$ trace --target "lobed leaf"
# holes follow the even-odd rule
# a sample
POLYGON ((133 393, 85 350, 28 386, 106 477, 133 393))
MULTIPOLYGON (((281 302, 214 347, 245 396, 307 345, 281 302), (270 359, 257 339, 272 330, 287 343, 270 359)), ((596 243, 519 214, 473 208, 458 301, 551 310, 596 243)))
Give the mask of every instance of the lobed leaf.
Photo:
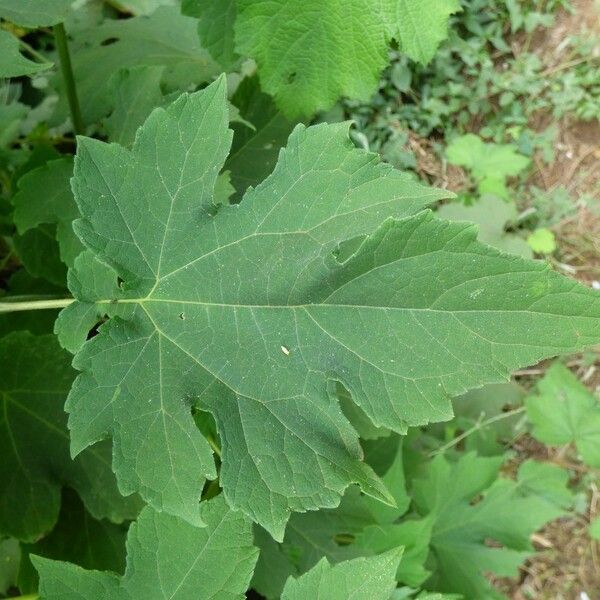
POLYGON ((69 12, 73 0, 0 0, 0 18, 6 19, 18 25, 31 28, 54 25, 65 20, 69 12))
POLYGON ((525 400, 527 415, 533 426, 532 436, 546 444, 556 446, 574 443, 584 462, 593 467, 600 468, 600 405, 598 401, 580 381, 563 364, 557 363, 548 369, 543 379, 539 381, 537 386, 538 394, 531 395, 525 400))
POLYGON ((75 231, 100 262, 111 266, 124 283, 113 294, 80 298, 112 317, 75 357, 75 367, 81 371, 67 402, 74 454, 110 434, 114 445, 114 467, 123 493, 138 491, 155 507, 199 524, 197 502, 204 479, 216 477, 210 446, 193 424, 192 407, 213 413, 222 443, 221 483, 230 506, 244 511, 280 540, 291 512, 336 506, 345 488, 352 482, 377 499, 393 503, 384 486, 362 459, 357 435, 338 407, 336 382, 341 383, 375 425, 397 430, 451 417, 450 398, 471 388, 505 379, 513 369, 561 352, 571 352, 599 340, 600 301, 598 294, 550 271, 546 265, 508 256, 477 242, 474 227, 436 220, 422 208, 447 194, 426 189, 362 151, 351 147, 346 124, 295 128, 272 174, 237 205, 216 205, 213 190, 231 143, 223 79, 201 92, 182 96, 166 110, 155 110, 138 133, 132 150, 82 138, 76 160, 74 190, 82 216, 75 231))

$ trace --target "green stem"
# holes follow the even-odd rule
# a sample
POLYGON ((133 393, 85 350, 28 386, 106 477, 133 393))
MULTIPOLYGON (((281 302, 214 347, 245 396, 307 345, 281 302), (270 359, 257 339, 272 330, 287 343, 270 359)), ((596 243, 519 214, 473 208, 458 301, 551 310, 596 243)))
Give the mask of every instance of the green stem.
POLYGON ((39 300, 36 301, 9 302, 0 302, 0 313, 18 312, 20 311, 37 310, 52 309, 65 308, 75 301, 71 298, 65 299, 39 300))
POLYGON ((472 434, 494 423, 513 416, 522 413, 527 409, 523 406, 520 407, 500 414, 481 422, 476 423, 475 425, 458 436, 448 443, 442 446, 433 452, 428 456, 432 457, 445 452, 453 447, 472 434))
POLYGON ((23 40, 19 38, 19 42, 25 51, 29 53, 30 55, 41 63, 51 65, 52 61, 48 60, 45 56, 33 48, 33 47, 23 40))
POLYGON ((12 597, 6 600, 38 600, 39 597, 38 594, 26 594, 28 595, 23 595, 15 597, 12 597))
POLYGON ((74 130, 76 134, 84 134, 84 129, 72 67, 66 34, 63 23, 58 23, 53 28, 57 51, 59 55, 61 70, 66 90, 74 130))

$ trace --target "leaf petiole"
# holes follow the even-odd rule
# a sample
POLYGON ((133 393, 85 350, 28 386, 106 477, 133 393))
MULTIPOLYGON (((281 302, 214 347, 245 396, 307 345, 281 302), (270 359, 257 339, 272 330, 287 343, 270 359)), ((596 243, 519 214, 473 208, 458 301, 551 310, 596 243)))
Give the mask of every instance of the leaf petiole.
POLYGON ((472 434, 494 423, 524 412, 526 407, 522 406, 515 409, 501 413, 483 421, 477 423, 472 427, 446 444, 429 454, 430 458, 440 454, 442 454, 453 447, 472 434))
POLYGON ((65 29, 63 23, 58 23, 53 28, 56 46, 59 55, 61 71, 64 82, 72 120, 73 127, 76 134, 84 134, 84 128, 72 67, 71 61, 65 29))
POLYGON ((0 302, 0 313, 18 312, 23 311, 65 308, 75 301, 73 298, 67 298, 63 299, 41 300, 10 302, 0 302))

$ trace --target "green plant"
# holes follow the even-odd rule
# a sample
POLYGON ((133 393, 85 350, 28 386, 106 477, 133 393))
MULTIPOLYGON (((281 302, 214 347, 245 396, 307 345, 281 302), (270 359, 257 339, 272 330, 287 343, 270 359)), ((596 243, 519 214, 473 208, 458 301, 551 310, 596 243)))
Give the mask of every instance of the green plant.
MULTIPOLYGON (((85 4, 0 0, 0 15, 29 30, 8 26, 11 65, 34 78, 9 83, 0 115, 10 126, 2 143, 2 297, 0 305, 3 429, 0 507, 0 594, 51 599, 243 598, 248 590, 267 598, 500 598, 486 575, 515 576, 522 561, 533 553, 530 536, 537 528, 568 511, 573 503, 564 469, 533 461, 522 464, 514 478, 500 474, 509 457, 499 437, 485 439, 472 417, 480 401, 459 399, 454 422, 451 399, 483 385, 502 381, 516 369, 560 353, 574 352, 599 341, 600 300, 595 292, 549 270, 546 264, 512 256, 477 241, 474 226, 436 218, 429 208, 453 194, 425 186, 350 143, 349 124, 294 125, 293 119, 331 105, 341 94, 367 95, 384 63, 389 40, 413 59, 429 60, 457 3, 382 2, 376 14, 362 1, 317 3, 185 2, 183 16, 175 3, 130 1, 85 4), (409 14, 429 25, 423 38, 400 17, 409 14), (291 44, 302 35, 314 36, 315 44, 291 44), (315 58, 325 49, 336 68, 315 58), (59 60, 60 75, 43 56, 59 60), (14 52, 17 43, 34 61, 14 52), (353 31, 339 31, 346 18, 353 31)), ((490 405, 488 424, 508 423, 526 409, 501 410, 514 394, 490 405)), ((514 163, 503 175, 517 174, 527 161, 511 147, 486 146, 514 163)), ((491 178, 489 166, 472 159, 468 165, 480 187, 491 178)))

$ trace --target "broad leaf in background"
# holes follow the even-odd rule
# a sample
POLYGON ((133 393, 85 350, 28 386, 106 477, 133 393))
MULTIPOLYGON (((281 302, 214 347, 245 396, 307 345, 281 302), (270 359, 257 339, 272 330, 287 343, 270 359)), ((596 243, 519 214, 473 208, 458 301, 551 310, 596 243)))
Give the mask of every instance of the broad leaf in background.
POLYGON ((83 246, 73 231, 72 221, 80 215, 71 190, 70 182, 73 172, 73 161, 66 158, 48 162, 44 165, 26 173, 18 182, 18 190, 11 200, 15 208, 13 217, 18 233, 22 235, 42 224, 56 224, 56 238, 59 244, 61 261, 69 266, 73 266, 76 256, 83 250, 83 246))
POLYGON ((388 600, 396 586, 395 573, 402 556, 402 549, 395 549, 378 556, 358 558, 332 566, 324 558, 308 572, 296 579, 290 578, 287 582, 281 596, 281 600, 305 600, 309 598, 316 600, 388 600))
POLYGON ((580 381, 563 364, 555 363, 537 384, 537 394, 530 396, 526 400, 527 415, 533 426, 532 435, 540 441, 551 446, 558 446, 574 443, 583 461, 592 467, 600 468, 600 403, 580 381))
POLYGON ((113 109, 110 115, 104 122, 110 140, 125 146, 129 146, 133 143, 137 129, 145 120, 153 109, 164 103, 164 99, 161 88, 161 81, 166 67, 160 66, 142 66, 120 69, 113 77, 111 82, 113 109))
POLYGON ((258 184, 271 173, 276 163, 279 151, 284 145, 294 126, 276 107, 271 98, 260 90, 257 77, 243 79, 231 100, 242 116, 252 127, 238 122, 231 123, 234 135, 231 151, 225 163, 225 168, 231 172, 231 182, 236 190, 234 201, 239 202, 247 188, 258 184))
POLYGON ((26 231, 23 235, 15 234, 13 240, 14 249, 20 262, 31 276, 38 279, 43 279, 57 286, 64 287, 67 270, 66 266, 61 259, 59 247, 56 239, 57 235, 57 226, 50 224, 42 224, 37 227, 26 231))
POLYGON ((251 522, 239 512, 232 512, 221 496, 201 504, 202 518, 207 527, 200 528, 165 513, 157 513, 148 507, 143 510, 136 522, 131 525, 127 538, 127 566, 123 577, 108 572, 88 571, 69 563, 59 562, 32 556, 33 563, 40 575, 40 596, 46 600, 141 600, 169 598, 173 600, 208 600, 213 597, 222 600, 244 599, 258 555, 258 549, 253 546, 251 522))
POLYGON ((50 26, 64 21, 68 14, 73 0, 0 0, 0 17, 23 27, 34 28, 44 26, 50 26))
POLYGON ((124 498, 118 493, 113 475, 110 469, 110 449, 106 443, 91 448, 74 461, 69 457, 69 441, 63 404, 74 377, 69 355, 60 348, 54 336, 34 336, 27 332, 15 332, 0 339, 0 363, 3 367, 3 378, 0 384, 3 414, 0 424, 0 455, 4 458, 0 464, 0 477, 3 482, 0 492, 0 532, 28 541, 34 541, 52 529, 58 517, 60 506, 61 487, 67 485, 78 492, 90 512, 98 518, 106 517, 118 522, 136 515, 140 504, 135 497, 124 498))
POLYGON ((18 540, 11 538, 0 538, 0 594, 7 594, 9 588, 16 585, 20 559, 20 549, 18 540))
MULTIPOLYGON (((274 0, 270 2, 256 2, 252 0, 236 0, 237 17, 235 21, 235 47, 238 53, 256 60, 263 90, 273 95, 282 111, 290 118, 329 109, 341 95, 366 100, 376 90, 380 73, 387 62, 388 43, 395 37, 410 57, 424 63, 430 60, 439 42, 446 37, 448 15, 461 9, 458 0, 377 0, 274 0)), ((196 6, 207 3, 196 0, 196 6)))
POLYGON ((442 218, 454 221, 467 221, 477 224, 479 229, 478 238, 489 245, 509 253, 529 258, 533 256, 530 246, 524 239, 515 234, 506 231, 506 226, 515 222, 518 216, 518 212, 514 203, 507 202, 498 197, 491 195, 485 195, 470 205, 466 205, 459 201, 451 202, 440 207, 437 211, 437 215, 442 218))
MULTIPOLYGON (((218 68, 206 50, 201 47, 198 38, 195 19, 181 15, 177 6, 161 6, 149 16, 142 16, 121 20, 106 20, 100 25, 76 33, 71 48, 73 66, 84 122, 93 123, 107 116, 114 105, 112 83, 112 77, 118 68, 141 66, 165 66, 161 81, 165 92, 184 90, 210 80, 217 74, 218 68)), ((68 113, 66 96, 61 92, 54 120, 64 119, 68 113)))
POLYGON ((78 235, 99 260, 113 267, 123 281, 119 295, 94 299, 112 318, 83 348, 74 363, 81 372, 67 401, 74 454, 110 434, 115 445, 115 470, 124 493, 139 491, 155 507, 196 522, 202 477, 214 478, 214 465, 209 445, 193 424, 191 405, 214 414, 222 444, 221 482, 227 500, 281 539, 290 512, 336 506, 345 487, 356 481, 369 496, 391 500, 373 471, 362 462, 357 436, 337 405, 334 381, 341 383, 374 424, 397 430, 451 417, 450 397, 487 382, 501 381, 514 369, 557 353, 574 351, 600 339, 600 296, 550 271, 546 265, 509 256, 476 242, 474 227, 435 220, 429 212, 412 215, 446 193, 426 189, 348 142, 348 124, 296 127, 271 176, 245 196, 239 205, 215 205, 212 191, 230 146, 224 79, 201 92, 182 96, 166 110, 156 109, 138 133, 133 150, 81 138, 75 167, 74 190, 83 219, 76 222, 78 235))
POLYGON ((534 551, 529 536, 547 522, 562 515, 572 499, 567 489, 568 474, 556 466, 528 461, 520 466, 516 481, 496 477, 505 457, 481 458, 470 452, 452 465, 440 454, 429 465, 424 477, 414 482, 414 501, 418 512, 434 521, 431 541, 435 564, 434 574, 427 584, 431 589, 461 593, 468 598, 502 598, 503 596, 493 589, 484 574, 511 577, 516 576, 519 566, 534 551))
POLYGON ((230 71, 235 67, 240 58, 235 51, 234 26, 237 14, 237 0, 183 0, 182 7, 183 14, 199 19, 198 28, 198 34, 203 45, 209 51, 211 55, 219 64, 223 70, 230 71))
POLYGON ((273 96, 284 113, 291 118, 307 115, 330 108, 339 97, 344 96, 366 100, 375 91, 381 72, 387 61, 387 41, 381 16, 369 0, 276 0, 267 3, 250 0, 237 0, 238 13, 235 25, 236 51, 256 60, 262 89, 273 96))
POLYGON ((426 65, 433 57, 439 45, 448 36, 448 23, 450 15, 461 10, 460 0, 378 0, 385 20, 389 37, 397 39, 400 50, 412 59, 426 65))
POLYGON ((38 575, 29 558, 30 554, 42 556, 55 560, 69 561, 87 569, 109 570, 115 572, 122 572, 125 567, 125 540, 127 529, 124 525, 117 525, 106 520, 96 520, 86 511, 81 501, 73 491, 66 488, 63 492, 60 515, 57 524, 49 534, 34 544, 21 544, 21 557, 18 576, 18 588, 23 594, 36 592, 38 587, 38 575))
POLYGON ((19 49, 19 42, 17 38, 12 35, 7 31, 0 29, 0 79, 4 78, 19 77, 25 75, 31 75, 47 69, 51 67, 53 63, 40 63, 32 61, 22 55, 19 49))

